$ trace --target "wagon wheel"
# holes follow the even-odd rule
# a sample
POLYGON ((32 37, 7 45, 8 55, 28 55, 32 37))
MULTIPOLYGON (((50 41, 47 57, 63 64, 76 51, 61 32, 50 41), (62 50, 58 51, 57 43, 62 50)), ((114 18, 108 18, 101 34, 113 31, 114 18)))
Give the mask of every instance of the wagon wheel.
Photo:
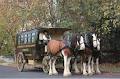
POLYGON ((24 68, 25 64, 25 60, 24 56, 22 52, 19 52, 17 56, 17 67, 18 71, 22 72, 24 68))
POLYGON ((42 68, 45 73, 48 73, 49 71, 49 56, 44 56, 44 57, 42 61, 42 68))

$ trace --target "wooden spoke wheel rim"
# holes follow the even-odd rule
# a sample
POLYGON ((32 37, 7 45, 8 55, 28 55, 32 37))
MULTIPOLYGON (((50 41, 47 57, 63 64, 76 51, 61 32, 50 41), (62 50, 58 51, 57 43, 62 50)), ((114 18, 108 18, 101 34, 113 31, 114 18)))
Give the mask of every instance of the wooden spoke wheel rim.
POLYGON ((45 56, 42 61, 42 68, 45 73, 48 73, 49 71, 49 57, 47 56, 45 56))
POLYGON ((25 62, 24 56, 22 52, 20 52, 19 54, 18 52, 17 59, 17 67, 18 71, 22 72, 24 68, 25 62))

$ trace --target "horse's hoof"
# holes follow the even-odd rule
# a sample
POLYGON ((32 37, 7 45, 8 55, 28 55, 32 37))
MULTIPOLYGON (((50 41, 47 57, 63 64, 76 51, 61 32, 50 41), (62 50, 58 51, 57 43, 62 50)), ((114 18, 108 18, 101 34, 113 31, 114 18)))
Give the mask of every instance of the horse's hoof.
POLYGON ((95 74, 95 71, 93 71, 92 74, 95 74))
POLYGON ((63 76, 66 77, 69 75, 65 73, 64 72, 63 76))
POLYGON ((89 76, 92 76, 93 74, 94 73, 89 73, 89 76))
POLYGON ((67 74, 70 76, 71 74, 71 72, 67 74))
POLYGON ((62 75, 65 77, 70 76, 67 74, 62 75))
POLYGON ((58 72, 52 74, 57 75, 58 75, 58 72))
POLYGON ((84 77, 85 76, 89 75, 87 73, 83 73, 84 77))
POLYGON ((49 73, 50 77, 52 74, 53 73, 49 73))
POLYGON ((75 74, 79 74, 80 72, 79 71, 75 71, 75 74))
POLYGON ((67 73, 67 74, 62 75, 65 77, 72 75, 71 74, 71 73, 67 73))
POLYGON ((101 74, 100 70, 99 72, 95 72, 98 74, 101 74))

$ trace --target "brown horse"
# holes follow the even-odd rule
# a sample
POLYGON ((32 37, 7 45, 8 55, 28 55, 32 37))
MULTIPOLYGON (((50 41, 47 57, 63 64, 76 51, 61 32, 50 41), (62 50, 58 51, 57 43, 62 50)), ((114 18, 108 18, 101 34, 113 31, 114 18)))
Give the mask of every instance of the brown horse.
POLYGON ((50 75, 54 74, 58 74, 58 73, 55 67, 55 63, 58 55, 60 55, 60 51, 61 52, 64 58, 64 74, 62 75, 66 76, 71 75, 70 69, 69 68, 71 57, 71 53, 69 48, 65 43, 65 41, 55 40, 50 40, 47 45, 48 50, 48 54, 50 55, 49 67, 50 65, 49 74, 50 75))
POLYGON ((79 73, 80 72, 78 67, 77 64, 78 59, 76 58, 81 57, 81 51, 85 50, 85 46, 83 36, 79 33, 73 33, 71 37, 71 43, 70 48, 71 46, 71 51, 74 57, 74 61, 72 62, 71 63, 71 67, 72 65, 75 71, 75 73, 79 73))

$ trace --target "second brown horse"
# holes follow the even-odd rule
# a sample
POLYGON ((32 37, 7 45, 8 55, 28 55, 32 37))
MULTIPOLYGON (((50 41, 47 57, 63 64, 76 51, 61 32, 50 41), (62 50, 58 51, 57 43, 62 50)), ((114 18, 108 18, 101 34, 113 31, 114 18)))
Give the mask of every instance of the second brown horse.
POLYGON ((60 55, 60 51, 63 56, 64 60, 64 74, 62 75, 67 76, 71 75, 70 69, 69 68, 71 57, 71 53, 69 48, 70 47, 66 45, 66 41, 56 40, 50 40, 47 45, 48 50, 48 54, 50 55, 49 65, 50 67, 49 71, 49 75, 58 74, 58 73, 55 67, 55 63, 58 55, 60 55))

